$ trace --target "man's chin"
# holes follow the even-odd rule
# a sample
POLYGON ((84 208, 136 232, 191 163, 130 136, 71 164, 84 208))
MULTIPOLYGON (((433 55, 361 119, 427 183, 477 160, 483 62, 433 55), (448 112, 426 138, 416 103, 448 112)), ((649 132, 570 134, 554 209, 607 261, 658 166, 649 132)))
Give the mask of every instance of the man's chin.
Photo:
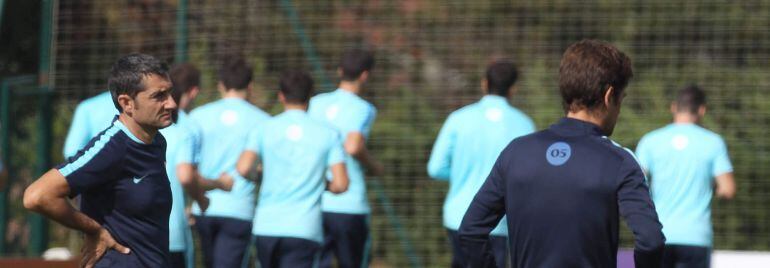
POLYGON ((158 129, 162 129, 167 127, 173 124, 172 120, 168 119, 170 120, 166 120, 162 121, 157 125, 158 129))

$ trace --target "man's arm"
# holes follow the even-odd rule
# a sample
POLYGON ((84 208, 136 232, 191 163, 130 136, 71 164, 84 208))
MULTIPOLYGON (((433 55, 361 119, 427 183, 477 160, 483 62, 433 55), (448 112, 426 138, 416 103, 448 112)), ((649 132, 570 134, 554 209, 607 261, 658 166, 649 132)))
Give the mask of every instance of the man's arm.
POLYGON ((718 144, 716 156, 713 163, 711 172, 715 178, 716 188, 716 196, 720 198, 731 199, 735 196, 736 190, 736 186, 733 174, 733 167, 728 154, 727 147, 724 141, 720 140, 718 144))
POLYGON ((621 179, 618 187, 617 196, 619 211, 632 231, 635 237, 634 259, 637 267, 661 267, 662 263, 662 257, 665 238, 662 232, 662 226, 659 221, 654 205, 650 197, 649 189, 645 181, 645 177, 641 169, 632 156, 629 156, 621 166, 620 173, 621 179))
POLYGON ((261 176, 261 165, 258 164, 259 158, 258 154, 250 150, 244 150, 241 154, 237 162, 236 167, 236 172, 243 177, 253 181, 258 181, 261 176))
POLYGON ((67 198, 70 193, 69 185, 63 175, 57 169, 51 169, 27 188, 24 193, 23 202, 25 208, 39 213, 67 227, 83 232, 85 236, 82 265, 86 267, 92 267, 108 249, 113 249, 124 254, 129 254, 131 250, 117 243, 106 229, 102 228, 100 224, 91 218, 79 211, 73 208, 67 200, 67 198))
POLYGON ((736 186, 734 178, 733 172, 728 172, 717 176, 715 180, 716 184, 716 196, 720 198, 726 199, 730 199, 734 198, 736 191, 736 186))
POLYGON ((327 190, 333 193, 338 194, 345 192, 348 188, 349 184, 349 180, 348 176, 344 162, 339 163, 335 164, 330 167, 332 175, 332 179, 327 185, 327 190))
POLYGON ((502 155, 498 159, 486 180, 475 196, 464 217, 458 232, 460 239, 460 246, 468 259, 470 267, 495 267, 495 262, 489 242, 489 233, 497 226, 501 219, 505 214, 505 208, 504 197, 506 192, 504 178, 501 169, 502 155))
POLYGON ((454 134, 451 127, 451 115, 443 125, 433 146, 427 167, 427 170, 430 177, 441 180, 449 180, 451 173, 451 159, 454 142, 454 134))
POLYGON ((384 167, 370 154, 365 144, 366 140, 364 136, 361 132, 350 132, 347 136, 344 143, 344 148, 347 154, 352 156, 362 164, 365 168, 368 174, 378 176, 376 175, 381 175, 384 171, 384 167))

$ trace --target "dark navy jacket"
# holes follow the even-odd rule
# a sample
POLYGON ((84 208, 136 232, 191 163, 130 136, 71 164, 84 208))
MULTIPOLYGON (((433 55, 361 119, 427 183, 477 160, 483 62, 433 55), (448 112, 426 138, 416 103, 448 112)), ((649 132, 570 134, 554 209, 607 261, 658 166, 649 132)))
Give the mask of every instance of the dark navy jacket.
POLYGON ((169 183, 164 163, 166 144, 164 137, 158 132, 151 144, 145 144, 137 138, 119 121, 115 120, 111 126, 92 139, 86 147, 57 168, 65 176, 72 196, 81 195, 81 211, 96 221, 109 231, 117 242, 131 249, 130 254, 125 255, 109 249, 94 267, 169 267, 169 244, 168 222, 172 201, 169 183))
POLYGON ((631 152, 605 137, 597 125, 575 119, 565 118, 548 129, 513 140, 500 155, 486 181, 475 197, 462 222, 459 232, 462 246, 473 267, 494 267, 494 262, 487 245, 488 235, 504 214, 508 216, 509 245, 513 267, 615 267, 618 244, 619 216, 623 216, 636 237, 635 250, 636 267, 660 267, 663 247, 665 241, 643 172, 631 152))

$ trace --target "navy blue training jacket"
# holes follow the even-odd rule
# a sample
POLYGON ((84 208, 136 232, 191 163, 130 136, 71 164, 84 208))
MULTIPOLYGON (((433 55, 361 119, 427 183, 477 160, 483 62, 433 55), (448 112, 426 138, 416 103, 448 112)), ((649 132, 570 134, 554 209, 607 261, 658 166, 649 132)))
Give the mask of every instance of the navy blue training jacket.
POLYGON ((494 261, 487 244, 489 234, 503 215, 507 215, 511 260, 514 267, 616 267, 617 256, 619 216, 623 216, 635 237, 634 259, 637 267, 660 267, 665 238, 648 190, 643 172, 632 153, 604 136, 600 128, 594 124, 570 118, 563 118, 556 124, 545 130, 513 140, 500 155, 486 181, 475 197, 463 219, 459 232, 462 246, 473 267, 494 267, 494 261))

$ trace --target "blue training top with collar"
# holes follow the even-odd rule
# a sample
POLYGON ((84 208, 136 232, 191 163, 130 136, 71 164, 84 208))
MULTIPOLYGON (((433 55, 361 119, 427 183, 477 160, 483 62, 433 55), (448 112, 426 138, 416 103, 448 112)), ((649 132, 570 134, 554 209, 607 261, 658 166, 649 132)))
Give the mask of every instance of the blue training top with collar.
POLYGON ((80 211, 96 221, 112 235, 117 242, 131 249, 130 254, 122 254, 110 249, 97 263, 95 267, 169 267, 169 235, 168 224, 172 201, 171 192, 164 163, 166 144, 164 137, 158 132, 151 144, 146 144, 137 138, 118 120, 116 116, 111 126, 97 135, 81 150, 56 168, 65 177, 70 189, 70 197, 81 195, 80 211))

